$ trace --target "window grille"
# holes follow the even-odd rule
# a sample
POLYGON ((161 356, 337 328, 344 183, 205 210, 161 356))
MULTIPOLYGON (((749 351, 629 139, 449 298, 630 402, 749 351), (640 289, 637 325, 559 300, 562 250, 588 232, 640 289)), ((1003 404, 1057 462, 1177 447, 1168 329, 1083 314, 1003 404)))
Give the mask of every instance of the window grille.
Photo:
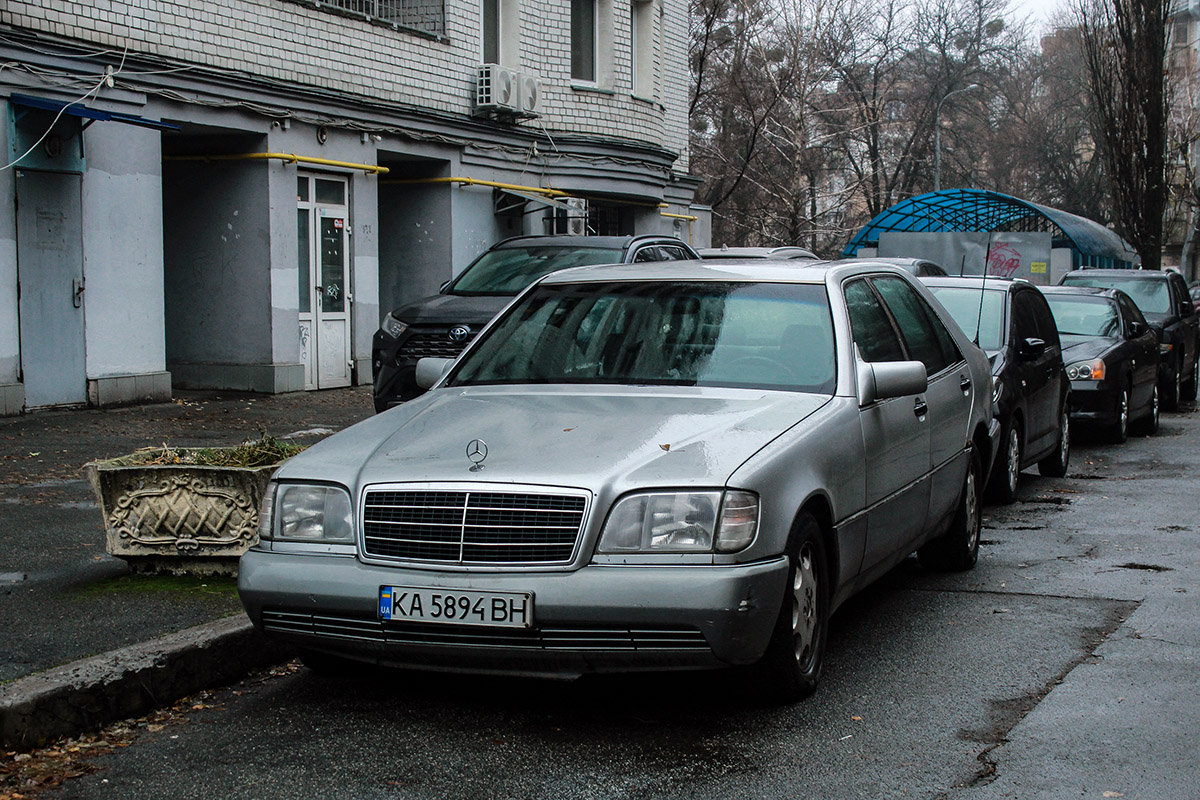
POLYGON ((369 21, 417 31, 439 37, 445 36, 445 19, 444 0, 293 0, 300 4, 331 12, 364 19, 369 21))

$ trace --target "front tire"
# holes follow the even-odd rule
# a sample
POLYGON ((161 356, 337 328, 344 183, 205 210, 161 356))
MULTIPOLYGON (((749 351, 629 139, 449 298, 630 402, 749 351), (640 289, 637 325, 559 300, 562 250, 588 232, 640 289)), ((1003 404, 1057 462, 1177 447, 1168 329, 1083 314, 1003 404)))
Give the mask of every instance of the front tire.
POLYGON ((768 700, 781 703, 793 702, 809 695, 815 690, 822 671, 825 652, 831 591, 825 549, 820 526, 809 513, 801 513, 788 549, 789 568, 787 586, 778 618, 764 655, 752 668, 753 677, 768 700))
POLYGON ((1182 393, 1182 363, 1176 363, 1172 370, 1173 374, 1172 379, 1167 385, 1166 392, 1162 394, 1161 402, 1164 409, 1168 411, 1177 411, 1182 393))
POLYGON ((1016 498, 1022 459, 1022 430, 1019 421, 1014 418, 1010 420, 1003 440, 1004 444, 999 455, 1000 460, 988 487, 988 492, 992 500, 1000 504, 1011 504, 1016 498))
POLYGON ((918 552, 919 561, 925 568, 940 571, 964 571, 972 568, 978 560, 982 519, 979 498, 979 481, 980 469, 978 457, 972 447, 969 453, 968 467, 958 505, 949 530, 944 534, 922 546, 918 552))
POLYGON ((1194 364, 1191 377, 1188 382, 1182 385, 1181 394, 1181 400, 1194 401, 1197 399, 1198 388, 1200 388, 1200 359, 1194 364))
POLYGON ((1127 385, 1122 391, 1116 411, 1116 419, 1109 428, 1109 439, 1114 443, 1123 443, 1127 440, 1129 431, 1129 405, 1130 391, 1127 385))
POLYGON ((1069 410, 1070 402, 1069 398, 1064 398, 1060 412, 1060 423, 1059 437, 1054 452, 1039 462, 1038 467, 1040 474, 1046 477, 1062 478, 1066 475, 1069 467, 1071 443, 1070 432, 1070 415, 1069 410))

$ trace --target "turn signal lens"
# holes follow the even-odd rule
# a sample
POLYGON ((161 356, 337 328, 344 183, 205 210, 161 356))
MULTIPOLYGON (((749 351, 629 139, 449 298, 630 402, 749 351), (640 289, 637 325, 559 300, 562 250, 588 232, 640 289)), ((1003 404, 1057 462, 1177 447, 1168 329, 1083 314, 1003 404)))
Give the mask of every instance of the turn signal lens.
POLYGON ((391 313, 388 313, 381 324, 382 331, 393 338, 398 338, 408 327, 405 323, 393 317, 391 313))

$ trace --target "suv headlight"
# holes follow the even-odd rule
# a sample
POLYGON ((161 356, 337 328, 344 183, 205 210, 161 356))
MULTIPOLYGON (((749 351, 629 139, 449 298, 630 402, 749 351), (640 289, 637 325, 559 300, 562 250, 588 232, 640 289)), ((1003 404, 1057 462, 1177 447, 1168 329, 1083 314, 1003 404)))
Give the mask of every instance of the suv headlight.
POLYGON ((349 493, 340 487, 317 485, 289 484, 275 484, 270 487, 263 500, 259 522, 259 535, 261 539, 272 540, 321 542, 351 542, 354 538, 353 521, 349 493))
POLYGON ((397 319, 389 312, 384 318, 380 327, 382 331, 394 339, 398 339, 407 328, 407 324, 397 319))
POLYGON ((1105 375, 1105 362, 1101 359, 1094 359, 1096 360, 1076 362, 1067 366, 1066 371, 1067 375, 1070 380, 1092 380, 1099 381, 1104 379, 1105 375))
POLYGON ((743 549, 753 540, 757 529, 759 506, 757 495, 741 491, 709 491, 705 492, 653 492, 632 494, 621 499, 612 510, 602 532, 597 550, 601 553, 731 552, 743 549))

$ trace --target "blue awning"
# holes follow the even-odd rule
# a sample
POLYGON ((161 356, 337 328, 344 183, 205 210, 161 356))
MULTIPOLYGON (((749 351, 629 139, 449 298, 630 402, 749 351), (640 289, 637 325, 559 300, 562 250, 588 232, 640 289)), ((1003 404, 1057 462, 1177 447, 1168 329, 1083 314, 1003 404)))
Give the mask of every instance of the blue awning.
POLYGON ((951 189, 919 195, 896 204, 877 215, 854 236, 843 252, 843 257, 853 257, 862 246, 878 246, 880 232, 890 231, 929 232, 1050 232, 1056 246, 1070 246, 1087 263, 1109 266, 1131 266, 1139 259, 1131 245, 1112 230, 1090 219, 995 192, 975 189, 951 189))
POLYGON ((61 112, 73 116, 95 121, 111 121, 159 130, 178 131, 182 128, 178 125, 124 113, 104 111, 87 107, 79 103, 67 103, 60 101, 17 94, 13 94, 7 99, 14 104, 56 113, 61 112))

